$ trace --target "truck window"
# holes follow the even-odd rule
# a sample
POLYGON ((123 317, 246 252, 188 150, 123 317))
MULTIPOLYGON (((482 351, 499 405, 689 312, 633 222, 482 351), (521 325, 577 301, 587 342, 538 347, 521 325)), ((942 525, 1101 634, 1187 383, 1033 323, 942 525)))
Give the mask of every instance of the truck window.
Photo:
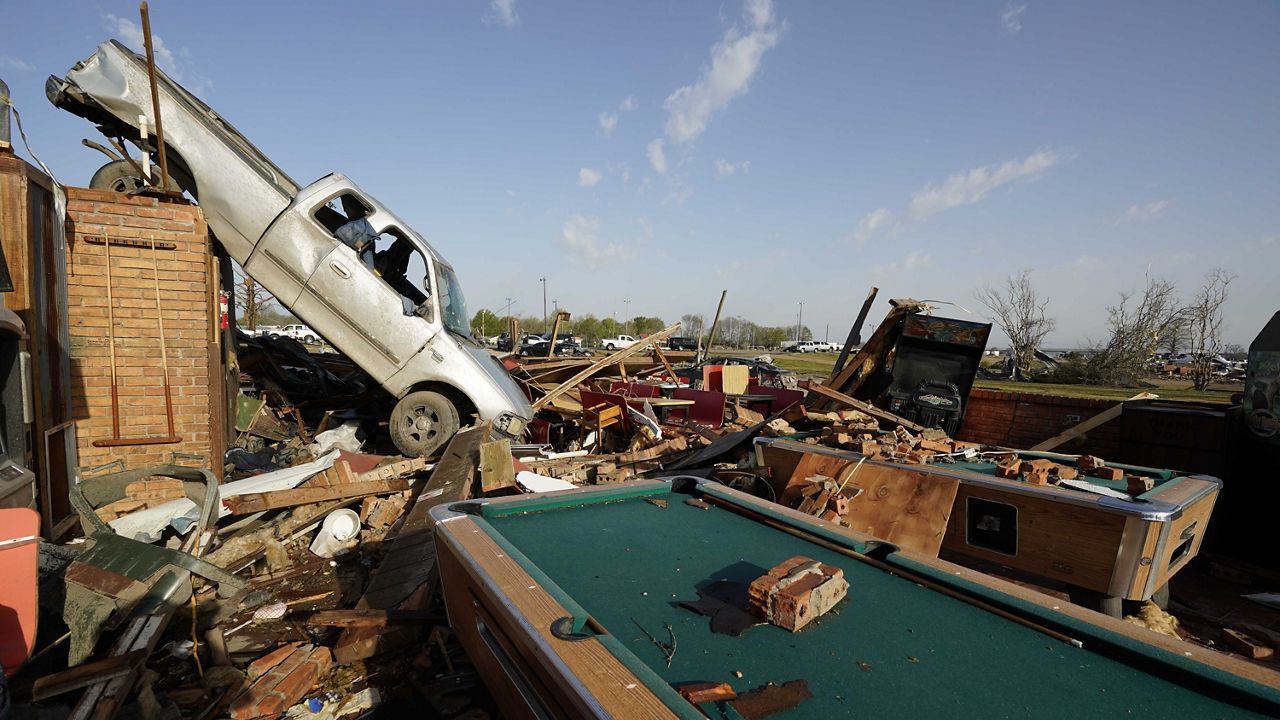
POLYGON ((367 217, 371 210, 368 206, 352 193, 346 193, 332 199, 317 209, 314 214, 316 220, 332 233, 336 233, 341 227, 352 221, 367 217))
POLYGON ((406 303, 404 309, 407 314, 411 314, 428 300, 430 293, 429 281, 427 276, 425 260, 419 248, 399 230, 393 227, 387 227, 377 238, 373 269, 383 281, 399 294, 406 303))

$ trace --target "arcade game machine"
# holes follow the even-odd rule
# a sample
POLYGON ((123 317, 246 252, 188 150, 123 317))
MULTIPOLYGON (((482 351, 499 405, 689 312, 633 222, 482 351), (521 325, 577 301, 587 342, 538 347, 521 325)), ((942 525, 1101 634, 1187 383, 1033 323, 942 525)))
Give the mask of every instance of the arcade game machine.
POLYGON ((957 432, 990 334, 992 325, 910 312, 901 319, 901 330, 878 372, 868 379, 855 396, 927 427, 938 427, 952 435, 957 432))
MULTIPOLYGON (((0 508, 34 508, 36 498, 34 473, 28 467, 29 427, 31 423, 31 404, 26 397, 29 391, 29 357, 23 349, 26 332, 24 324, 17 314, 0 304, 0 508)), ((13 292, 14 288, 3 249, 0 247, 0 293, 13 292)))

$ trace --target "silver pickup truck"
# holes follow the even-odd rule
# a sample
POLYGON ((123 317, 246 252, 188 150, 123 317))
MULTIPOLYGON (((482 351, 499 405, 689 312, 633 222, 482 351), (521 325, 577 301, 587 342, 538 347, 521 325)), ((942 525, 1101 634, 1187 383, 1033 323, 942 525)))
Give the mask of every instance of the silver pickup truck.
MULTIPOLYGON (((299 186, 211 108, 158 71, 158 88, 170 177, 199 203, 211 231, 226 252, 288 309, 367 372, 398 401, 389 420, 391 437, 401 452, 419 457, 436 451, 473 415, 493 423, 494 430, 514 438, 522 435, 532 414, 529 403, 504 366, 471 336, 462 291, 452 266, 420 235, 343 175, 331 174, 307 186, 299 186)), ((107 137, 122 137, 149 148, 157 146, 153 132, 142 143, 139 115, 155 127, 145 59, 114 40, 101 44, 93 55, 73 67, 64 78, 50 76, 45 89, 52 104, 94 122, 107 137)))

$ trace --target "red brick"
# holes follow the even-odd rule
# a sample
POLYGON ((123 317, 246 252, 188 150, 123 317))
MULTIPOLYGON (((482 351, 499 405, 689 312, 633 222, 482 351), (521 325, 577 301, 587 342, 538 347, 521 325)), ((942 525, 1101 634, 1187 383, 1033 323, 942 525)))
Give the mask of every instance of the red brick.
POLYGON ((1096 469, 1090 474, 1101 479, 1113 481, 1118 481, 1124 478, 1124 471, 1118 468, 1110 467, 1101 467, 1096 469))

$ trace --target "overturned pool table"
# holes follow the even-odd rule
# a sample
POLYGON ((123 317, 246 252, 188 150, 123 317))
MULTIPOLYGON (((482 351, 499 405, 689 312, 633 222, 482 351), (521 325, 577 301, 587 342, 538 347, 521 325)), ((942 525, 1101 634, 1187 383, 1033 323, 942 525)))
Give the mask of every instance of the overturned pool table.
POLYGON ((723 701, 691 706, 672 687, 686 682, 726 682, 739 694, 773 683, 806 680, 813 697, 776 717, 1206 717, 1259 717, 1280 715, 1280 675, 1243 661, 1202 649, 945 562, 908 552, 708 481, 674 478, 441 506, 433 511, 439 567, 451 624, 507 717, 742 717, 723 701), (754 627, 739 636, 714 633, 709 619, 677 604, 717 581, 748 583, 778 563, 799 554, 839 568, 851 586, 846 599, 797 634, 769 625, 754 627))

